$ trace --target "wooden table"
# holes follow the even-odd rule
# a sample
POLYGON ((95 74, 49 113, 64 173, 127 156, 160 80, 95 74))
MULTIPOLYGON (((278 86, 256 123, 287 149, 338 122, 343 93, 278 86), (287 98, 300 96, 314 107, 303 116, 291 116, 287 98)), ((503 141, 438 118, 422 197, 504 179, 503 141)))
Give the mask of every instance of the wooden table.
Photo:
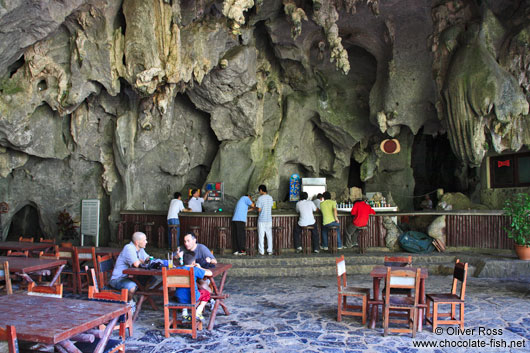
POLYGON ((126 314, 130 309, 126 304, 81 300, 52 298, 39 296, 17 295, 0 296, 0 322, 4 325, 15 325, 17 333, 17 338, 20 340, 61 346, 63 348, 71 344, 70 338, 100 325, 110 321, 95 352, 102 352, 120 315, 126 314))
MULTIPOLYGON (((104 247, 96 247, 95 250, 96 256, 103 256, 109 254, 111 254, 114 258, 118 257, 122 250, 122 248, 104 247)), ((79 246, 75 248, 82 249, 89 249, 92 247, 88 246, 79 246)))
MULTIPOLYGON (((211 297, 216 300, 214 307, 211 313, 208 326, 208 330, 213 330, 216 315, 220 305, 223 309, 225 315, 230 315, 227 307, 223 300, 229 297, 229 295, 224 293, 224 287, 228 271, 232 266, 232 264, 224 264, 218 263, 215 267, 209 269, 212 273, 212 277, 209 277, 213 290, 211 297), (216 282, 215 279, 220 277, 219 286, 216 282)), ((160 283, 154 288, 149 288, 133 278, 139 276, 162 276, 162 270, 148 270, 140 268, 131 268, 123 271, 124 274, 131 275, 138 286, 136 293, 142 295, 137 305, 133 320, 136 320, 138 314, 144 301, 148 300, 155 311, 157 309, 152 296, 162 296, 163 294, 161 289, 162 283, 160 283)))
POLYGON ((20 276, 24 278, 29 282, 34 282, 28 275, 30 273, 42 270, 53 269, 57 269, 53 279, 50 285, 53 285, 59 277, 63 267, 66 263, 66 260, 62 260, 31 258, 20 257, 10 256, 0 256, 0 262, 8 261, 9 265, 10 272, 15 273, 20 276))
POLYGON ((34 243, 24 242, 8 241, 6 242, 0 242, 0 250, 26 251, 26 250, 31 252, 36 251, 41 251, 51 247, 54 244, 48 243, 34 243))
MULTIPOLYGON (((381 279, 386 280, 387 274, 387 267, 380 265, 382 266, 375 266, 369 275, 373 278, 373 298, 370 300, 372 307, 369 327, 374 329, 376 324, 378 305, 384 305, 384 301, 380 298, 381 292, 380 285, 381 279)), ((415 295, 419 295, 419 304, 425 307, 425 282, 428 276, 428 268, 421 268, 419 292, 415 295)), ((421 308, 418 315, 418 332, 422 332, 423 312, 421 308)), ((414 271, 417 269, 413 267, 390 267, 394 270, 401 270, 405 269, 414 271)))

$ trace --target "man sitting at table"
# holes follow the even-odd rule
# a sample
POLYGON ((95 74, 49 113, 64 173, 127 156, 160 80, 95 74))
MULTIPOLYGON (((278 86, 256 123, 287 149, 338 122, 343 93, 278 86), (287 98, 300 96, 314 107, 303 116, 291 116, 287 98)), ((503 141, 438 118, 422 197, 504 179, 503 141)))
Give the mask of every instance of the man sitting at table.
POLYGON ((367 226, 370 214, 376 214, 372 207, 363 200, 358 199, 355 200, 351 211, 351 215, 353 216, 353 227, 354 231, 352 237, 345 237, 345 247, 352 247, 358 244, 358 239, 359 229, 367 226))
POLYGON ((312 226, 313 228, 311 231, 312 245, 314 253, 319 253, 319 238, 317 226, 313 213, 317 211, 317 207, 312 201, 308 200, 308 192, 302 192, 300 196, 300 200, 296 204, 296 210, 300 215, 298 222, 295 226, 294 233, 294 243, 297 253, 302 252, 302 249, 300 236, 302 231, 302 227, 308 226, 312 226))
MULTIPOLYGON (((196 312, 196 318, 201 321, 204 320, 202 313, 206 304, 212 299, 209 291, 202 288, 198 288, 197 283, 199 280, 203 280, 205 276, 212 276, 212 272, 208 269, 204 269, 195 261, 196 255, 193 251, 186 250, 183 254, 183 259, 184 265, 175 268, 188 270, 192 267, 194 267, 194 275, 196 280, 195 285, 195 294, 196 302, 199 302, 196 312)), ((175 295, 177 301, 182 304, 191 304, 191 292, 186 288, 176 288, 175 295)), ((184 320, 189 321, 191 320, 187 309, 183 309, 182 313, 184 320)))
MULTIPOLYGON (((147 244, 146 235, 141 232, 135 232, 130 243, 125 245, 118 258, 116 261, 109 284, 112 288, 119 290, 124 289, 128 289, 129 297, 130 301, 137 288, 137 284, 128 277, 123 271, 131 267, 138 267, 149 259, 149 255, 144 250, 147 244)), ((141 276, 140 280, 144 280, 146 282, 151 278, 147 276, 141 276)))
POLYGON ((213 267, 217 262, 214 256, 208 248, 204 245, 197 242, 196 236, 193 233, 189 232, 184 236, 184 246, 187 251, 191 251, 195 253, 195 259, 198 264, 205 268, 209 267, 213 267))

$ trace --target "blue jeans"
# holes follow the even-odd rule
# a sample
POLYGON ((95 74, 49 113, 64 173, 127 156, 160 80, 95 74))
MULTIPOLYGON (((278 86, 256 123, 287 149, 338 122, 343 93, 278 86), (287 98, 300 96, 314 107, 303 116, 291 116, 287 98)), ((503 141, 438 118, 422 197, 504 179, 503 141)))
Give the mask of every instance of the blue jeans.
POLYGON ((336 222, 332 222, 322 226, 322 246, 324 247, 328 247, 328 235, 329 227, 333 226, 337 226, 338 227, 337 232, 337 245, 340 249, 342 247, 342 243, 340 235, 340 223, 336 222))
MULTIPOLYGON (((180 225, 180 223, 178 218, 172 218, 167 220, 168 224, 168 226, 171 225, 180 225)), ((172 241, 171 232, 171 228, 168 227, 168 248, 172 249, 172 241)), ((177 248, 180 244, 180 227, 178 227, 177 230, 177 242, 176 246, 177 248)))

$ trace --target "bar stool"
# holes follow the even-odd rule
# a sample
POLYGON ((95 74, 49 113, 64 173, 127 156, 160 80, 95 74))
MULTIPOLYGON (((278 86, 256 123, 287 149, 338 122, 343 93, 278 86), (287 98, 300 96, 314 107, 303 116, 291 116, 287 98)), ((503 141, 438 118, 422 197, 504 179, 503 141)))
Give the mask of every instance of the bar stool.
POLYGON ((257 227, 245 227, 246 233, 246 244, 247 248, 246 251, 248 256, 253 256, 255 255, 256 247, 256 243, 257 227))
POLYGON ((312 230, 315 228, 312 226, 303 226, 302 229, 302 244, 303 254, 310 254, 311 252, 311 245, 312 247, 311 240, 311 236, 312 230))
POLYGON ((159 226, 158 229, 158 246, 159 248, 163 248, 165 244, 164 235, 165 232, 163 231, 165 230, 163 226, 159 226))
POLYGON ((273 230, 273 247, 274 247, 273 251, 275 255, 280 255, 282 250, 282 239, 283 235, 282 230, 285 228, 281 226, 276 226, 272 228, 273 230))
POLYGON ((220 255, 224 255, 224 254, 226 247, 226 232, 228 228, 227 227, 223 227, 219 226, 221 227, 217 227, 218 235, 218 250, 220 255))
POLYGON ((143 224, 145 231, 146 237, 149 243, 153 243, 152 236, 152 227, 156 224, 153 222, 144 222, 143 224))
POLYGON ((337 232, 338 226, 331 226, 329 227, 328 228, 328 239, 329 249, 330 253, 335 254, 337 253, 338 243, 337 236, 337 232))
POLYGON ((178 241, 178 230, 180 227, 179 223, 174 225, 168 225, 169 230, 171 235, 171 249, 172 251, 176 251, 177 247, 179 246, 178 241))
POLYGON ((200 233, 201 227, 199 226, 189 226, 190 231, 194 233, 194 234, 198 241, 200 237, 200 233))
POLYGON ((117 240, 118 244, 122 245, 123 244, 125 228, 127 224, 127 222, 125 221, 121 221, 118 223, 118 227, 117 240))
POLYGON ((359 252, 360 254, 364 254, 367 246, 368 239, 368 228, 366 227, 359 227, 358 230, 358 238, 357 240, 359 248, 359 252))

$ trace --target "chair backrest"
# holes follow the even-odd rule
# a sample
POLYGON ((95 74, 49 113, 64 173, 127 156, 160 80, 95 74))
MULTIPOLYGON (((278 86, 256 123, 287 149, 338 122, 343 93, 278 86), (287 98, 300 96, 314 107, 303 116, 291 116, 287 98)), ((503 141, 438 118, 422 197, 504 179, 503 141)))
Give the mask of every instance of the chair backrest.
POLYGON ((16 332, 15 326, 8 325, 4 328, 5 327, 0 327, 0 341, 7 341, 8 348, 8 352, 11 353, 17 353, 19 352, 16 332))
POLYGON ((188 269, 173 269, 169 270, 163 266, 162 270, 163 292, 164 299, 164 303, 166 306, 169 302, 169 288, 189 288, 191 293, 191 303, 196 303, 195 289, 195 281, 194 270, 193 266, 188 269))
POLYGON ((87 262, 90 262, 95 270, 98 271, 97 264, 97 260, 95 252, 95 247, 86 248, 76 247, 75 248, 76 252, 74 256, 77 259, 79 268, 84 268, 83 265, 84 264, 86 265, 87 262))
POLYGON ((97 280, 99 283, 98 288, 101 289, 106 286, 107 286, 110 279, 112 275, 112 272, 114 268, 114 261, 111 254, 97 257, 97 261, 96 259, 97 265, 97 280))
POLYGON ((39 286, 34 283, 35 282, 30 282, 28 285, 28 295, 32 295, 41 296, 51 297, 62 298, 63 290, 63 284, 58 284, 51 286, 39 286))
POLYGON ((11 280, 9 272, 9 264, 6 260, 5 262, 0 262, 0 280, 6 281, 5 282, 5 286, 7 294, 13 294, 11 280))
POLYGON ((53 252, 47 252, 41 251, 39 254, 39 258, 42 259, 59 259, 60 257, 60 253, 58 244, 53 247, 53 252))
POLYGON ((33 237, 29 238, 25 238, 21 236, 19 238, 19 242, 27 242, 32 243, 34 242, 34 238, 33 237))
POLYGON ((457 290, 458 286, 458 282, 460 282, 460 294, 459 296, 461 300, 465 300, 465 294, 467 278, 468 268, 468 263, 460 263, 459 259, 457 259, 455 265, 453 276, 452 289, 451 293, 456 295, 457 290))
POLYGON ((390 300, 391 288, 410 289, 414 290, 414 300, 416 306, 418 303, 421 268, 414 269, 412 268, 394 269, 390 267, 387 267, 387 272, 385 294, 385 301, 390 300))
POLYGON ((41 237, 39 241, 39 242, 44 243, 48 243, 55 244, 55 239, 49 239, 43 238, 41 237))
POLYGON ((385 256, 384 261, 384 266, 405 267, 410 267, 412 264, 412 256, 408 255, 410 256, 405 257, 393 256, 385 256))
POLYGON ((20 257, 27 257, 29 256, 29 252, 28 250, 22 251, 18 251, 8 250, 7 252, 7 256, 20 257))
POLYGON ((346 266, 344 258, 344 255, 342 255, 338 258, 336 258, 336 263, 337 281, 339 292, 342 288, 347 286, 346 266))
POLYGON ((77 254, 76 249, 73 247, 59 247, 59 259, 64 260, 66 260, 69 266, 71 266, 72 269, 75 273, 75 271, 79 271, 78 267, 77 254))

